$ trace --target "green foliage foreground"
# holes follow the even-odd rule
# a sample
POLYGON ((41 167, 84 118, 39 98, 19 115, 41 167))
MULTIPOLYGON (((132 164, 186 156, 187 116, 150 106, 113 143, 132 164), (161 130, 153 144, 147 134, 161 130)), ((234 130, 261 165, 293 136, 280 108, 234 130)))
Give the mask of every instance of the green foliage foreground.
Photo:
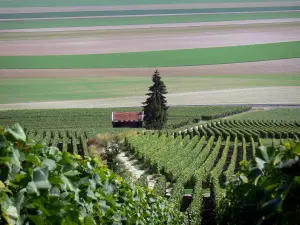
POLYGON ((240 163, 242 169, 227 186, 226 197, 222 201, 217 213, 221 218, 221 224, 247 224, 251 225, 255 224, 266 225, 272 224, 283 225, 290 225, 299 224, 300 210, 300 162, 299 158, 300 154, 300 142, 293 147, 289 142, 283 147, 278 148, 270 147, 260 147, 260 151, 257 151, 257 156, 250 165, 245 161, 240 163))
POLYGON ((80 224, 84 225, 99 224, 183 224, 182 215, 163 199, 157 197, 149 190, 127 184, 122 179, 111 172, 94 159, 88 158, 83 159, 79 156, 60 151, 53 147, 47 148, 40 144, 34 143, 27 139, 22 128, 18 124, 6 129, 0 128, 0 224, 36 224, 40 225, 45 224, 80 224))

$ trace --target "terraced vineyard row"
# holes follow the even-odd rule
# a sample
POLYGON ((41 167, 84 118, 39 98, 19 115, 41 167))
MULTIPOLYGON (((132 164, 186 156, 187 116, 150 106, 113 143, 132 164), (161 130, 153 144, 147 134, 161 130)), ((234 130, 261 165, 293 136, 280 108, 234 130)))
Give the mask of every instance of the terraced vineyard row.
POLYGON ((212 136, 225 138, 229 136, 233 141, 236 136, 240 141, 244 138, 249 142, 252 138, 256 141, 259 141, 259 138, 264 138, 287 139, 289 138, 298 140, 300 136, 300 122, 295 121, 295 122, 269 121, 263 121, 247 120, 243 121, 235 120, 220 120, 222 121, 210 123, 198 126, 182 131, 175 133, 175 135, 182 134, 188 134, 204 136, 208 137, 212 136))
POLYGON ((172 193, 170 199, 181 211, 185 211, 190 224, 200 224, 202 219, 206 224, 210 224, 214 222, 214 217, 218 212, 219 202, 223 195, 226 181, 241 168, 239 163, 243 160, 248 161, 255 157, 257 147, 261 144, 262 138, 278 138, 281 143, 289 139, 298 139, 300 132, 300 127, 298 122, 244 121, 228 121, 224 120, 218 122, 204 125, 192 128, 183 132, 167 133, 153 133, 147 132, 142 135, 128 137, 125 142, 126 150, 139 159, 143 161, 146 166, 150 168, 156 173, 162 173, 166 178, 166 182, 173 183, 172 193), (215 210, 214 214, 210 211, 213 209, 215 210), (190 192, 191 196, 185 194, 190 192), (184 197, 189 197, 189 201, 184 197), (210 210, 206 208, 210 206, 210 210))
POLYGON ((45 145, 50 146, 54 146, 58 148, 62 151, 67 151, 71 153, 78 154, 82 156, 89 155, 87 145, 87 140, 89 136, 88 132, 77 130, 79 131, 63 130, 51 130, 53 131, 47 130, 27 130, 26 133, 29 139, 33 140, 36 142, 43 142, 45 145))

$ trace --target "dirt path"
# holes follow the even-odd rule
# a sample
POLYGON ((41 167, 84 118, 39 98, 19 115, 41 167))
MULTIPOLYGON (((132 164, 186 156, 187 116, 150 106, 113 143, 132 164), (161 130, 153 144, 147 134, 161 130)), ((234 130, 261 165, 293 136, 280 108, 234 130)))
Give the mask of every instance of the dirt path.
MULTIPOLYGON (((300 58, 296 58, 294 59, 288 59, 265 61, 241 63, 224 64, 180 67, 168 67, 156 68, 165 76, 190 76, 213 75, 234 75, 253 74, 251 75, 260 74, 300 74, 300 58)), ((116 69, 24 69, 0 70, 0 78, 50 78, 48 77, 56 78, 71 77, 69 78, 78 77, 114 77, 126 76, 130 77, 135 76, 139 77, 144 76, 148 76, 153 73, 154 68, 118 68, 116 69)))
POLYGON ((146 170, 141 169, 139 168, 143 165, 139 164, 138 160, 134 159, 131 159, 127 156, 126 156, 125 152, 120 152, 117 156, 118 159, 122 162, 123 162, 126 168, 135 178, 135 179, 139 179, 142 175, 148 175, 146 176, 148 183, 148 187, 153 189, 155 185, 156 181, 155 177, 146 170))
POLYGON ((225 3, 219 2, 221 3, 202 3, 180 4, 170 4, 148 5, 131 5, 119 6, 121 5, 115 6, 84 6, 62 7, 34 7, 12 8, 0 8, 0 14, 9 13, 28 13, 59 12, 63 12, 86 11, 106 11, 129 10, 144 10, 167 9, 180 9, 203 8, 230 8, 253 7, 268 7, 291 6, 300 6, 300 1, 284 1, 280 2, 276 1, 274 2, 245 2, 225 3))
POLYGON ((300 26, 296 27, 276 28, 277 27, 266 28, 261 31, 251 31, 242 29, 229 31, 215 31, 165 34, 137 34, 122 36, 108 36, 96 38, 77 38, 42 40, 26 40, 4 41, 0 41, 0 56, 27 55, 63 55, 86 54, 120 53, 123 52, 138 52, 162 50, 184 49, 203 48, 246 45, 296 41, 300 41, 300 26))
POLYGON ((167 28, 171 28, 202 27, 224 26, 233 25, 240 25, 263 24, 280 24, 289 23, 300 22, 300 18, 287 18, 285 19, 275 19, 253 20, 248 20, 230 21, 208 22, 183 23, 179 23, 157 24, 151 24, 133 25, 111 26, 100 26, 78 27, 73 27, 51 28, 47 28, 25 29, 6 29, 0 30, 0 34, 3 33, 10 33, 31 32, 38 32, 36 33, 45 32, 52 32, 75 31, 85 31, 108 30, 116 30, 139 29, 148 29, 167 28))
MULTIPOLYGON (((211 91, 202 91, 181 93, 167 94, 168 105, 207 105, 230 104, 300 104, 300 87, 265 87, 263 88, 256 88, 234 89, 211 91)), ((39 102, 7 104, 0 104, 0 110, 17 109, 32 109, 67 108, 97 108, 120 107, 128 107, 141 106, 141 102, 145 101, 145 96, 138 96, 134 97, 129 97, 105 99, 82 100, 74 101, 39 102)))

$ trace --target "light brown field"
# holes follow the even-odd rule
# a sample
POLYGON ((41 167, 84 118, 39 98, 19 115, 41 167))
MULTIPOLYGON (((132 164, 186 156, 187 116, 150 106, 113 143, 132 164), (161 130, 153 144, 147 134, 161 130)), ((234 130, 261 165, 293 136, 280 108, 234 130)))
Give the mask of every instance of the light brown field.
MULTIPOLYGON (((11 35, 17 35, 19 31, 26 34, 32 33, 38 40, 16 40, 0 41, 0 55, 18 55, 91 54, 121 52, 199 48, 269 43, 300 40, 300 30, 299 25, 300 19, 275 19, 271 20, 258 20, 242 21, 168 24, 150 25, 109 26, 97 27, 76 27, 49 29, 36 29, 2 30, 0 34, 11 35), (69 32, 83 32, 104 32, 100 35, 86 36, 79 38, 70 37, 58 38, 69 32), (57 32, 55 38, 38 38, 45 32, 57 32), (204 30, 208 28, 212 30, 204 30)), ((13 78, 70 77, 113 77, 117 78, 123 76, 149 76, 155 69, 159 69, 163 76, 182 76, 217 75, 270 74, 300 74, 300 59, 285 59, 269 61, 245 63, 183 67, 143 68, 113 69, 73 69, 29 70, 0 70, 0 79, 13 78)), ((248 88, 199 91, 179 93, 172 93, 167 95, 168 105, 231 104, 300 104, 300 87, 264 87, 262 88, 248 88)), ((7 104, 0 104, 0 110, 10 109, 59 108, 79 108, 140 106, 145 96, 109 98, 73 101, 38 102, 7 104)), ((300 1, 296 2, 250 3, 216 4, 168 5, 150 6, 151 9, 161 8, 189 8, 200 7, 204 8, 277 6, 300 5, 300 1)), ((6 11, 15 10, 22 12, 72 11, 149 9, 149 6, 120 6, 118 7, 88 7, 5 9, 6 11)))
POLYGON ((163 50, 183 49, 204 48, 258 44, 294 41, 300 40, 300 26, 288 26, 286 27, 267 27, 264 29, 247 30, 249 29, 238 29, 215 31, 210 31, 166 33, 130 34, 117 36, 113 35, 87 38, 59 38, 48 40, 26 40, 0 41, 0 55, 6 56, 13 55, 62 55, 85 54, 98 54, 109 53, 132 52, 137 52, 163 50))
POLYGON ((205 3, 183 4, 170 4, 148 5, 142 5, 108 6, 84 6, 62 7, 41 7, 7 8, 0 8, 0 13, 4 14, 5 13, 20 13, 53 12, 59 12, 82 11, 105 11, 128 10, 140 10, 171 9, 180 9, 203 8, 230 8, 253 7, 259 7, 294 6, 300 6, 300 1, 290 1, 278 2, 258 2, 224 3, 205 3))
POLYGON ((0 30, 0 33, 18 33, 22 32, 26 33, 31 32, 35 33, 54 32, 87 31, 108 31, 117 30, 140 29, 157 29, 162 28, 166 29, 171 28, 187 28, 191 27, 195 28, 219 26, 238 25, 257 25, 262 24, 266 25, 273 24, 286 24, 288 25, 292 23, 296 23, 300 22, 300 18, 288 18, 284 19, 275 19, 253 20, 227 21, 213 22, 205 22, 183 23, 179 23, 157 24, 151 24, 133 25, 111 26, 98 26, 76 27, 49 28, 24 29, 16 29, 0 30))
MULTIPOLYGON (((300 74, 300 58, 296 58, 294 59, 289 59, 265 61, 241 63, 196 66, 176 67, 168 67, 156 68, 165 76, 182 76, 186 75, 188 76, 211 75, 223 75, 264 74, 300 74)), ((155 68, 117 68, 113 69, 22 69, 0 70, 0 78, 29 78, 70 77, 105 77, 138 76, 149 76, 155 68)))

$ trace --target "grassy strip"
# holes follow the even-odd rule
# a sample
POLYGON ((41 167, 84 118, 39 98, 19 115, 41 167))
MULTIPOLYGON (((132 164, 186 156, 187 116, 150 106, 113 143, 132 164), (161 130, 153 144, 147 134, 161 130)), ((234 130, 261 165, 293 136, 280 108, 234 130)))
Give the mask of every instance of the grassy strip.
POLYGON ((134 15, 140 15, 163 14, 172 14, 195 13, 220 13, 243 12, 248 12, 271 11, 276 11, 295 10, 299 10, 300 8, 299 6, 284 6, 282 7, 255 7, 249 8, 251 7, 233 8, 214 8, 192 9, 168 9, 146 10, 130 10, 108 11, 86 11, 64 12, 55 12, 33 13, 24 13, 0 14, 0 19, 15 19, 36 18, 44 18, 67 17, 75 17, 98 16, 111 16, 134 15))
MULTIPOLYGON (((100 0, 102 1, 96 0, 50 0, 52 1, 46 0, 15 0, 7 1, 3 0, 5 1, 0 1, 0 7, 49 7, 72 6, 99 6, 104 5, 102 6, 117 5, 136 5, 159 4, 178 4, 183 3, 181 0, 148 0, 144 1, 138 0, 100 0)), ((263 0, 265 1, 259 0, 218 0, 187 0, 183 2, 186 3, 212 3, 225 2, 223 3, 230 2, 272 2, 275 0, 263 0)))
POLYGON ((215 64, 221 64, 245 62, 294 58, 300 57, 300 41, 294 42, 287 42, 267 44, 240 46, 197 49, 181 50, 156 51, 144 52, 123 53, 105 54, 81 55, 68 55, 46 56, 0 56, 0 69, 40 69, 71 68, 130 68, 153 67, 206 65, 215 64))
MULTIPOLYGON (((144 95, 150 84, 151 80, 147 77, 86 77, 84 73, 82 77, 66 78, 52 77, 54 78, 9 78, 1 79, 0 86, 0 104, 21 102, 40 101, 71 100, 119 97, 140 96, 144 95)), ((168 88, 169 93, 197 91, 202 90, 241 88, 257 87, 280 86, 300 86, 300 74, 287 74, 233 75, 209 75, 189 76, 186 73, 181 76, 164 76, 164 81, 168 88)))
POLYGON ((273 109, 269 110, 252 112, 244 113, 246 114, 237 115, 230 117, 230 119, 239 120, 249 120, 247 119, 254 120, 282 120, 282 119, 291 121, 300 120, 300 108, 276 108, 278 109, 273 109))
POLYGON ((83 18, 75 19, 40 20, 16 21, 0 21, 0 29, 23 29, 46 28, 71 27, 100 26, 106 26, 129 25, 154 24, 183 23, 194 22, 206 22, 225 21, 248 20, 270 19, 291 18, 300 18, 300 12, 270 12, 268 13, 251 13, 243 14, 245 13, 227 14, 197 15, 163 16, 130 17, 122 18, 93 18, 81 19, 83 18))

